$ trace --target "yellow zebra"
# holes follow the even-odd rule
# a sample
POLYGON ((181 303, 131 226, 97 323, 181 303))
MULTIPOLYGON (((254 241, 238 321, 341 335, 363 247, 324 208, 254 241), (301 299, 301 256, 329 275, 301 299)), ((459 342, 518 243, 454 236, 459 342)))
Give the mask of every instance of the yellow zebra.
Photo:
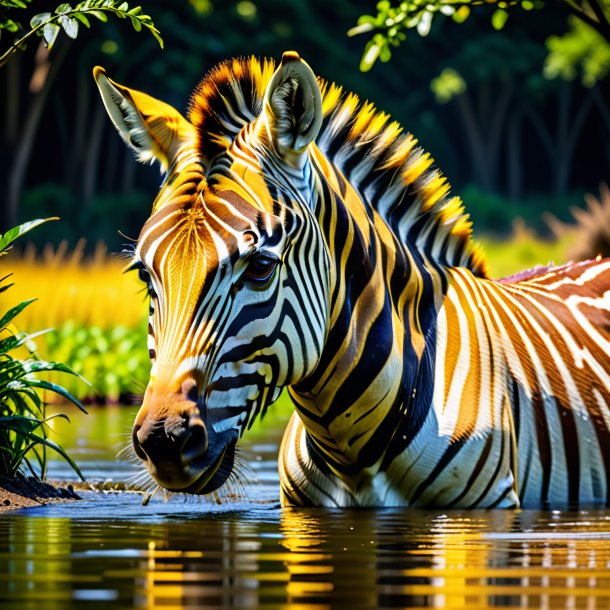
POLYGON ((482 253, 472 239, 470 223, 459 198, 450 196, 448 183, 416 141, 384 112, 316 76, 296 52, 287 52, 277 69, 270 60, 237 59, 217 65, 193 92, 187 119, 169 105, 111 81, 100 67, 93 71, 111 120, 140 161, 159 161, 165 178, 136 245, 132 264, 150 291, 149 349, 152 361, 151 378, 133 428, 133 447, 158 483, 171 490, 202 494, 217 490, 232 474, 237 439, 287 388, 296 407, 280 448, 279 470, 283 503, 296 505, 357 506, 513 507, 608 502, 610 467, 610 260, 592 261, 536 270, 497 282, 488 278, 482 253))

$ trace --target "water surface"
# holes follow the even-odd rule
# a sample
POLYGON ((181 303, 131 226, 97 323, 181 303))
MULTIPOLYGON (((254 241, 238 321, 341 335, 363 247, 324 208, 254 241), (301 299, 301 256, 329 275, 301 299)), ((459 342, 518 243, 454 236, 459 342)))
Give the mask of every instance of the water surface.
MULTIPOLYGON (((610 608, 610 511, 551 512, 537 511, 448 511, 280 509, 275 459, 282 422, 269 421, 270 433, 256 432, 241 457, 252 468, 242 496, 223 502, 156 496, 144 507, 142 493, 84 492, 82 502, 24 510, 0 516, 0 608, 46 609, 193 608, 290 608, 299 610, 438 607, 443 608, 610 608)), ((59 435, 91 480, 125 481, 139 471, 124 455, 118 460, 115 452, 126 440, 132 415, 124 409, 98 409, 85 420, 75 422, 77 433, 61 430, 59 435)), ((51 475, 66 479, 72 476, 60 462, 51 463, 51 475)))

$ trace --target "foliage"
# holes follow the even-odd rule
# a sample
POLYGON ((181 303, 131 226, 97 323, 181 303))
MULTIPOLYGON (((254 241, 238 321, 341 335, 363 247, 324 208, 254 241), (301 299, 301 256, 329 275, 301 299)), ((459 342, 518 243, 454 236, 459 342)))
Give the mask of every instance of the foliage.
MULTIPOLYGON (((41 333, 30 334, 17 331, 13 324, 14 319, 34 301, 26 300, 9 309, 0 318, 0 475, 11 477, 26 466, 33 475, 44 478, 46 470, 46 448, 54 449, 82 477, 78 467, 62 447, 47 437, 47 426, 54 417, 67 418, 63 413, 48 418, 45 414, 45 403, 41 395, 46 390, 62 397, 84 410, 80 402, 61 386, 38 377, 38 373, 58 372, 76 375, 69 367, 59 362, 50 362, 39 359, 34 351, 32 339, 41 333), (15 351, 22 347, 29 351, 28 358, 15 357, 15 351)), ((5 255, 14 240, 45 221, 36 220, 14 228, 0 236, 0 256, 5 255)), ((6 284, 9 274, 0 280, 0 292, 4 292, 13 285, 6 284)))
POLYGON ((76 378, 68 388, 72 393, 83 397, 83 400, 108 403, 132 403, 137 394, 141 394, 149 378, 150 364, 147 347, 146 326, 142 324, 132 328, 120 325, 106 329, 96 326, 80 326, 69 320, 46 338, 45 351, 49 356, 69 363, 75 372, 90 381, 90 385, 86 386, 76 378))
MULTIPOLYGON (((48 246, 39 251, 31 247, 22 254, 9 257, 10 267, 18 281, 14 288, 14 295, 23 301, 30 296, 28 288, 35 285, 40 302, 35 303, 22 314, 22 326, 26 329, 42 327, 60 328, 70 321, 78 328, 87 326, 98 327, 107 333, 116 326, 123 325, 129 328, 144 327, 146 323, 147 309, 141 283, 134 273, 121 273, 126 264, 115 256, 109 256, 105 246, 99 242, 91 256, 85 256, 85 242, 81 239, 70 252, 66 240, 56 248, 48 246)), ((40 342, 40 351, 46 357, 45 345, 49 337, 45 335, 40 342)))
MULTIPOLYGON (((377 60, 388 62, 392 55, 392 49, 397 47, 406 39, 408 30, 414 30, 421 36, 425 36, 429 33, 434 17, 438 15, 448 16, 458 23, 464 22, 475 9, 491 10, 491 24, 496 31, 502 29, 508 20, 509 12, 519 8, 527 11, 544 8, 545 4, 544 0, 403 0, 396 4, 388 0, 377 2, 377 15, 362 15, 359 19, 357 25, 348 31, 349 37, 365 33, 373 36, 365 46, 360 66, 361 71, 369 71, 377 60)), ((566 10, 598 32, 600 36, 610 42, 610 6, 606 0, 559 0, 566 10)))
MULTIPOLYGON (((35 35, 42 37, 45 45, 50 49, 54 44, 62 28, 68 38, 77 39, 80 24, 90 29, 90 18, 95 18, 105 23, 108 19, 107 13, 122 19, 129 19, 135 31, 140 32, 144 28, 149 31, 163 49, 163 41, 150 16, 144 14, 140 6, 130 8, 127 2, 119 0, 86 0, 73 7, 68 3, 62 3, 52 12, 46 12, 37 14, 32 17, 29 24, 31 29, 24 34, 17 40, 0 57, 0 67, 6 63, 12 54, 24 46, 28 39, 35 35)), ((25 9, 32 0, 0 0, 0 31, 4 29, 12 33, 18 32, 24 28, 19 22, 6 16, 6 9, 25 9)))
POLYGON ((610 41, 606 40, 602 35, 590 26, 571 16, 568 20, 569 30, 562 36, 551 36, 547 41, 548 55, 545 62, 544 73, 547 78, 555 78, 560 77, 566 80, 571 80, 580 72, 582 76, 582 83, 587 87, 591 87, 606 77, 610 68, 610 41))
POLYGON ((463 93, 467 88, 466 82, 463 78, 455 69, 449 68, 445 68, 437 77, 432 80, 430 86, 438 103, 447 103, 455 96, 463 93))
POLYGON ((35 304, 25 312, 23 325, 27 328, 52 327, 56 330, 37 339, 37 349, 43 357, 68 363, 75 372, 88 380, 88 386, 79 378, 73 378, 67 387, 71 393, 82 399, 109 402, 129 402, 134 394, 142 391, 148 379, 150 364, 146 342, 147 310, 141 284, 134 273, 121 273, 125 266, 124 262, 108 255, 106 248, 100 243, 91 257, 84 256, 85 243, 82 239, 71 253, 65 241, 56 249, 47 246, 41 253, 29 248, 23 255, 11 258, 11 267, 19 281, 16 290, 19 297, 26 298, 27 294, 22 285, 35 285, 44 307, 35 304))
MULTIPOLYGON (((90 252, 99 238, 105 240, 111 250, 120 251, 126 235, 136 237, 149 213, 151 202, 158 189, 158 172, 134 163, 107 117, 91 78, 91 66, 101 64, 116 81, 149 93, 186 113, 191 89, 216 62, 234 56, 253 54, 277 59, 285 49, 296 48, 320 75, 371 101, 416 136, 457 190, 472 182, 518 201, 528 194, 552 189, 554 174, 568 177, 564 192, 594 188, 610 166, 610 139, 605 135, 598 108, 607 103, 610 78, 590 90, 583 90, 578 80, 569 83, 571 96, 569 108, 575 115, 589 94, 599 93, 599 102, 594 102, 577 136, 572 168, 560 167, 541 145, 540 126, 550 131, 552 150, 562 150, 558 145, 561 78, 550 82, 542 76, 546 38, 565 26, 565 15, 547 2, 547 10, 512 10, 508 26, 498 33, 488 26, 489 12, 480 7, 459 27, 437 16, 429 37, 409 36, 409 51, 395 53, 392 60, 363 75, 357 68, 365 36, 341 39, 337 32, 346 31, 365 12, 374 13, 375 2, 339 0, 330 4, 322 0, 257 0, 253 3, 235 2, 140 0, 164 35, 167 49, 161 54, 152 36, 139 34, 116 18, 71 42, 69 52, 60 39, 51 54, 32 44, 0 73, 0 120, 0 156, 6 160, 1 177, 4 205, 0 207, 0 228, 39 216, 60 215, 64 222, 42 227, 33 234, 40 251, 45 242, 68 239, 72 250, 80 237, 86 235, 90 252), (468 86, 465 92, 441 108, 435 104, 429 81, 448 67, 456 71, 468 86), (468 100, 485 141, 481 154, 496 168, 489 187, 478 179, 486 170, 472 155, 469 134, 474 133, 463 120, 462 102, 468 100), (503 90, 513 87, 494 154, 491 127, 503 90), (35 74, 39 76, 39 90, 29 88, 35 74)), ((576 124, 567 111, 569 130, 576 124)))
MULTIPOLYGON (((151 194, 156 186, 153 182, 148 193, 139 189, 125 194, 117 193, 111 194, 95 193, 90 200, 84 203, 78 193, 66 183, 59 184, 47 182, 28 189, 24 194, 21 203, 21 217, 28 218, 56 214, 67 220, 55 225, 42 226, 34 237, 37 244, 52 244, 56 246, 66 240, 73 249, 82 237, 87 235, 87 243, 91 250, 98 242, 105 242, 106 251, 97 253, 93 260, 107 261, 107 250, 121 252, 126 242, 125 234, 136 235, 146 217, 151 194)), ((135 165, 131 157, 125 156, 125 165, 135 165)), ((56 266, 61 267, 59 259, 56 266)), ((117 262, 114 267, 121 268, 117 262)), ((55 256, 49 251, 49 257, 55 256)), ((75 250, 80 253, 80 247, 75 250)))
POLYGON ((396 48, 407 38, 406 31, 414 30, 421 36, 428 36, 434 18, 437 14, 448 16, 458 23, 464 22, 469 16, 473 8, 493 6, 494 10, 491 16, 491 22, 494 29, 502 29, 508 17, 507 9, 519 6, 525 10, 531 10, 543 6, 542 0, 407 0, 395 5, 389 0, 382 0, 376 4, 377 15, 361 15, 357 25, 348 31, 349 37, 365 33, 373 33, 373 37, 367 42, 360 65, 361 71, 369 71, 378 59, 385 63, 392 57, 392 47, 396 48))
POLYGON ((512 224, 512 234, 500 239, 496 236, 486 235, 476 236, 485 252, 491 277, 496 278, 506 277, 537 266, 550 264, 559 265, 567 262, 566 251, 572 244, 574 237, 571 232, 566 232, 560 240, 543 238, 525 224, 522 219, 516 218, 512 224))
POLYGON ((520 218, 530 229, 549 234, 549 229, 544 219, 544 211, 553 209, 560 218, 569 218, 569 210, 575 201, 580 201, 583 195, 574 193, 565 195, 560 197, 548 195, 531 195, 520 200, 516 201, 498 194, 491 194, 480 189, 474 185, 469 185, 460 191, 466 210, 470 215, 473 221, 475 232, 492 235, 498 238, 506 239, 512 229, 513 219, 520 218))

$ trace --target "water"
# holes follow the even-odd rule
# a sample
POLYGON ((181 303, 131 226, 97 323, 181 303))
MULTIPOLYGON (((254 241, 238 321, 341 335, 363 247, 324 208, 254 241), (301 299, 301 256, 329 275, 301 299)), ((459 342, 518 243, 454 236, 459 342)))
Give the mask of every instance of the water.
MULTIPOLYGON (((86 492, 82 502, 37 508, 0 516, 0 609, 124 609, 242 608, 318 610, 333 608, 361 609, 438 607, 447 608, 610 608, 610 511, 553 512, 523 511, 441 511, 280 509, 274 459, 281 426, 271 420, 269 434, 256 432, 244 455, 259 481, 247 484, 247 497, 220 504, 156 496, 144 507, 141 493, 86 492)), ((100 409, 58 434, 91 479, 123 481, 138 471, 134 464, 116 457, 116 444, 124 444, 132 414, 124 409, 100 409)), ((71 475, 60 462, 51 463, 51 475, 67 478, 71 475)))

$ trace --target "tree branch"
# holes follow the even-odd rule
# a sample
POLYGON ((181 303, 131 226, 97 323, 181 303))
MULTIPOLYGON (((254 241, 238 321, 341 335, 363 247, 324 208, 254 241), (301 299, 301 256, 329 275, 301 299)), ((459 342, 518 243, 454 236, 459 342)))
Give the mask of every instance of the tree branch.
POLYGON ((601 16, 600 22, 595 19, 585 10, 579 5, 569 0, 554 0, 562 5, 573 15, 600 33, 609 43, 610 41, 610 23, 598 4, 596 4, 596 0, 590 0, 589 4, 597 17, 601 16), (601 12, 599 14, 595 11, 594 6, 601 12))

